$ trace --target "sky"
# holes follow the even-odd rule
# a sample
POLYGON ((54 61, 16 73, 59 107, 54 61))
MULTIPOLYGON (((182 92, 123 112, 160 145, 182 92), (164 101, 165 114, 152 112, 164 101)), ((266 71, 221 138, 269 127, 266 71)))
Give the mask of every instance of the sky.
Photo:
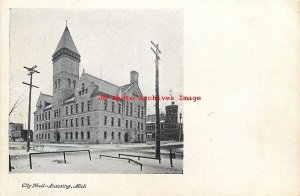
MULTIPOLYGON (((29 83, 29 77, 23 66, 31 67, 36 64, 40 74, 33 74, 33 84, 40 87, 39 89, 33 88, 32 95, 32 112, 35 112, 35 105, 40 92, 52 95, 52 75, 53 71, 52 56, 66 26, 66 21, 73 40, 81 56, 81 61, 79 71, 80 76, 84 68, 85 72, 120 86, 130 83, 130 70, 136 70, 139 74, 139 86, 144 96, 150 96, 155 94, 155 57, 151 49, 151 40, 159 45, 161 51, 160 72, 160 96, 169 96, 171 90, 176 102, 179 106, 179 111, 183 112, 183 104, 177 99, 183 92, 183 10, 83 10, 61 9, 11 9, 10 18, 10 88, 10 109, 21 95, 21 103, 10 116, 10 122, 17 122, 27 124, 28 99, 29 87, 23 84, 23 81, 29 83)), ((148 114, 154 114, 154 101, 148 101, 148 114)), ((165 112, 165 106, 170 104, 170 101, 160 101, 160 111, 165 112)))

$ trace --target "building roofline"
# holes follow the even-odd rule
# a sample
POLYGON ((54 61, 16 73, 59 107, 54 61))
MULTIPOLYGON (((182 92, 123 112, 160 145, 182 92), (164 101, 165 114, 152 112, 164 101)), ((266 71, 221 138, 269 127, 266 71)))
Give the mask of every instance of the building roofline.
POLYGON ((89 74, 85 72, 83 73, 82 72, 82 76, 84 74, 88 74, 87 75, 94 78, 98 80, 101 80, 115 86, 116 87, 120 88, 121 87, 117 85, 107 81, 99 78, 90 74, 89 74))
POLYGON ((52 97, 54 96, 50 95, 40 92, 41 96, 42 95, 48 96, 54 98, 52 97))

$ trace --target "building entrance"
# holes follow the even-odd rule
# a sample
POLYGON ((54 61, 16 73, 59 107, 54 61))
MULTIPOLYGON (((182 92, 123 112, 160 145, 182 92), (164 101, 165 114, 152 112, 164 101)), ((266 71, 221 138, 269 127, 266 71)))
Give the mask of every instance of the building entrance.
POLYGON ((57 130, 55 133, 55 138, 57 142, 60 142, 60 134, 57 130))
POLYGON ((124 142, 128 142, 128 133, 125 133, 124 138, 124 142))

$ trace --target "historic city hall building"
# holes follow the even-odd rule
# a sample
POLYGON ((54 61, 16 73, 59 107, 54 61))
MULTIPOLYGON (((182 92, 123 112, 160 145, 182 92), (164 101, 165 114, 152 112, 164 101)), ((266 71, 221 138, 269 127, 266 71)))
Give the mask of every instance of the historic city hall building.
POLYGON ((36 110, 34 113, 34 142, 52 142, 75 143, 107 143, 134 142, 144 142, 146 139, 145 133, 146 115, 146 101, 136 99, 142 95, 141 91, 138 85, 138 72, 134 71, 130 71, 130 83, 123 86, 118 86, 83 72, 79 77, 79 71, 80 55, 77 50, 69 31, 68 27, 66 27, 54 53, 52 57, 53 65, 53 96, 40 93, 36 106, 36 110), (137 97, 133 100, 115 100, 113 96, 124 96, 137 97), (99 100, 100 96, 108 97, 108 100, 99 100))

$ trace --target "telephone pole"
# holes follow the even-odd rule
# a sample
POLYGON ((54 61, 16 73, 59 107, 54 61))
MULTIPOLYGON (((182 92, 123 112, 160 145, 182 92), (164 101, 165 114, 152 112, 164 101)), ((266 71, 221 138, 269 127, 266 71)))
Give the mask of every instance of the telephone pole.
POLYGON ((154 53, 156 57, 155 61, 156 67, 156 82, 155 86, 156 96, 155 104, 156 112, 156 133, 155 137, 156 143, 155 153, 156 159, 160 159, 160 126, 159 101, 159 60, 161 60, 159 56, 160 53, 161 55, 161 51, 159 50, 159 46, 158 44, 154 44, 151 40, 151 43, 154 47, 155 48, 154 50, 151 46, 151 49, 154 53))
POLYGON ((24 68, 28 70, 29 72, 30 73, 26 74, 30 76, 30 82, 29 84, 24 82, 22 83, 29 86, 29 98, 28 115, 28 124, 27 128, 28 126, 27 135, 27 152, 29 152, 30 148, 30 141, 31 137, 30 130, 31 112, 31 93, 32 87, 38 88, 40 88, 34 85, 32 85, 32 75, 35 73, 41 73, 34 69, 38 67, 35 64, 33 67, 29 68, 24 66, 24 68))

